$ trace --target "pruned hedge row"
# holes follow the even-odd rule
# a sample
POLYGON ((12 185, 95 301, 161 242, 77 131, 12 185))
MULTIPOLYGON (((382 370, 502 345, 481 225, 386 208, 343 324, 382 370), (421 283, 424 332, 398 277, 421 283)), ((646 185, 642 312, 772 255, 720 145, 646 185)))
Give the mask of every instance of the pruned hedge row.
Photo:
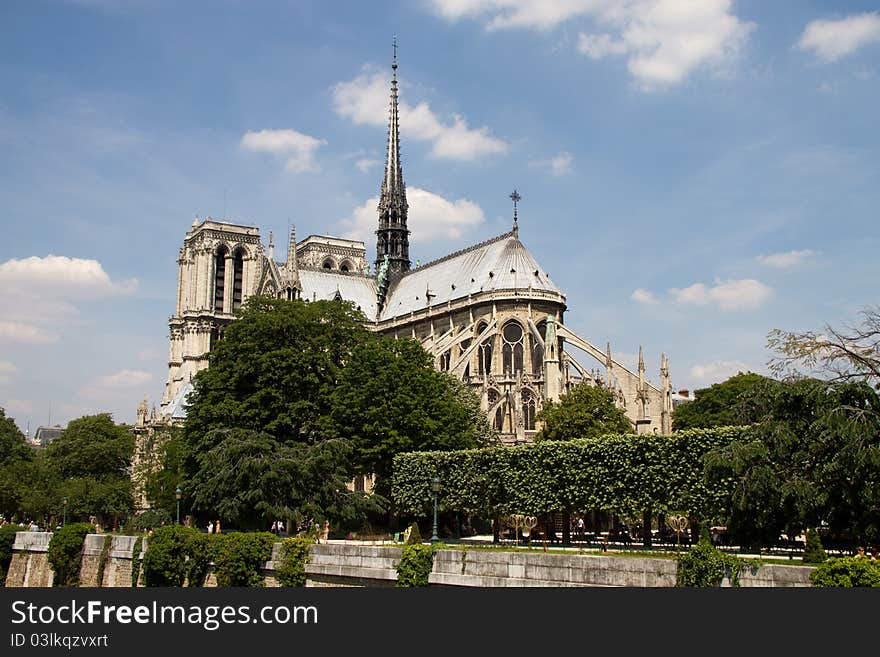
POLYGON ((704 457, 709 451, 726 445, 742 436, 747 426, 682 431, 671 435, 612 435, 572 441, 543 441, 515 447, 494 447, 472 450, 403 453, 394 458, 392 495, 402 513, 427 515, 433 507, 431 480, 436 474, 441 479, 440 508, 491 517, 511 513, 546 513, 599 509, 634 515, 650 509, 656 512, 685 512, 705 518, 721 517, 735 481, 731 478, 709 482, 704 475, 704 457))

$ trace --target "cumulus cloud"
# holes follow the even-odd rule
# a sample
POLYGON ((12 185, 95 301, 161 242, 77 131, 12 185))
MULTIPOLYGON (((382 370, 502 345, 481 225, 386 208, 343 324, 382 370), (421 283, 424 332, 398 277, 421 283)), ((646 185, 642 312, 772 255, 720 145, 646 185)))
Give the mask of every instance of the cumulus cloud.
POLYGON ((743 21, 732 13, 732 0, 541 0, 431 0, 435 11, 449 20, 468 18, 485 18, 488 31, 515 28, 546 30, 579 18, 590 19, 602 31, 594 32, 581 31, 578 36, 578 51, 591 58, 598 59, 610 56, 626 56, 629 71, 644 89, 679 83, 696 69, 706 66, 723 67, 737 54, 754 25, 743 21))
MULTIPOLYGON (((491 136, 488 127, 470 128, 464 117, 455 113, 445 121, 438 117, 425 101, 414 106, 399 101, 400 120, 406 127, 406 138, 431 143, 430 156, 440 159, 470 161, 479 157, 501 153, 507 150, 507 142, 491 136)), ((353 80, 337 83, 333 89, 333 106, 336 113, 359 125, 385 126, 388 121, 389 99, 389 85, 386 73, 362 73, 353 80)))
POLYGON ((30 344, 48 344, 57 342, 58 335, 31 324, 0 320, 0 344, 7 342, 13 343, 30 344))
POLYGON ((702 387, 727 380, 729 378, 741 372, 756 371, 741 361, 715 361, 707 363, 694 365, 689 372, 691 378, 696 385, 702 387))
POLYGON ((659 303, 658 299, 649 291, 642 288, 638 288, 632 293, 631 298, 640 303, 648 305, 653 305, 659 303))
POLYGON ((818 255, 818 252, 811 250, 794 250, 785 252, 758 256, 757 260, 763 265, 781 269, 790 268, 800 264, 807 259, 812 257, 818 255))
POLYGON ((573 159, 572 154, 566 151, 562 151, 553 157, 534 160, 529 162, 529 166, 533 168, 538 168, 548 170, 553 176, 560 176, 570 172, 573 159))
MULTIPOLYGON (((459 239, 467 232, 485 221, 485 216, 479 205, 466 199, 448 200, 439 195, 414 187, 407 187, 407 199, 409 204, 408 225, 412 233, 412 241, 425 241, 438 238, 447 239, 459 239)), ((373 197, 354 209, 349 217, 343 219, 341 223, 346 238, 367 241, 374 235, 377 218, 378 197, 373 197)))
POLYGON ((671 297, 677 304, 692 305, 716 305, 722 310, 728 311, 751 310, 758 308, 772 296, 772 289, 756 279, 731 279, 724 281, 716 280, 714 285, 708 286, 702 283, 696 283, 686 288, 673 288, 669 290, 671 297))
POLYGON ((328 142, 290 129, 265 129, 258 131, 249 131, 241 139, 240 145, 243 149, 256 152, 264 152, 285 158, 286 162, 286 168, 290 171, 298 173, 317 169, 315 155, 318 148, 328 142))
POLYGON ((113 374, 103 376, 98 378, 97 382, 99 386, 116 388, 121 387, 135 387, 152 382, 153 376, 151 373, 145 371, 124 369, 113 374))
POLYGON ((98 261, 91 259, 70 258, 65 256, 50 255, 42 258, 34 256, 22 259, 11 259, 0 264, 0 288, 7 292, 14 290, 19 292, 36 293, 42 296, 86 299, 131 294, 136 290, 138 283, 136 279, 117 282, 113 282, 98 261))
POLYGON ((380 160, 365 158, 360 158, 355 163, 355 167, 360 171, 365 173, 367 172, 376 166, 383 164, 380 160))
POLYGON ((851 54, 861 47, 874 42, 880 42, 880 12, 869 12, 850 16, 837 20, 816 20, 809 23, 806 27, 795 47, 801 50, 811 51, 821 59, 830 62, 851 54))

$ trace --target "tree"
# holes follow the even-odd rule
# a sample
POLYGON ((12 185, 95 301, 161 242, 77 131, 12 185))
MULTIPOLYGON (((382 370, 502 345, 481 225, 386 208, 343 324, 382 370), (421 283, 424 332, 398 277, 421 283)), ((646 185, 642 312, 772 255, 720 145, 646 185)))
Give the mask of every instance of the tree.
POLYGON ((535 440, 568 440, 593 437, 608 434, 633 433, 633 427, 622 409, 616 407, 612 393, 603 387, 582 384, 574 387, 557 402, 547 401, 535 418, 543 423, 543 427, 535 440))
POLYGON ((742 424, 749 424, 757 419, 751 407, 744 403, 744 395, 760 384, 768 380, 767 377, 749 372, 741 372, 724 381, 695 391, 695 401, 680 404, 673 412, 673 431, 697 428, 709 428, 742 424))
POLYGON ((13 419, 6 417, 4 409, 0 406, 0 467, 5 466, 20 461, 29 461, 32 457, 32 451, 28 446, 25 437, 16 425, 13 419))
POLYGON ((434 369, 431 356, 414 340, 372 336, 368 340, 356 346, 340 376, 339 384, 332 393, 332 407, 327 427, 329 435, 350 440, 354 448, 354 465, 362 472, 373 472, 376 476, 376 488, 384 497, 389 495, 393 456, 399 453, 412 451, 465 449, 483 445, 490 434, 485 418, 475 421, 474 404, 464 396, 460 385, 453 382, 451 377, 434 369))
POLYGON ((134 447, 134 439, 127 426, 115 424, 108 412, 72 420, 60 437, 48 445, 45 451, 47 465, 56 473, 60 482, 53 491, 55 495, 66 495, 69 499, 69 511, 74 517, 79 516, 97 515, 103 521, 114 520, 127 515, 133 510, 132 486, 129 474, 134 447))
POLYGON ((876 387, 880 384, 880 307, 869 307, 862 311, 860 324, 839 329, 826 325, 823 331, 792 332, 775 329, 768 334, 768 347, 779 354, 770 361, 770 369, 781 376, 797 371, 799 364, 824 379, 839 381, 867 381, 876 387))
POLYGON ((368 337, 363 324, 364 316, 349 303, 332 301, 290 301, 253 296, 245 304, 238 319, 227 327, 209 355, 209 367, 194 376, 194 389, 188 400, 185 434, 189 450, 187 468, 192 469, 191 460, 214 446, 207 438, 213 429, 237 428, 266 433, 283 442, 307 442, 320 439, 319 419, 328 413, 331 393, 353 348, 368 337))
POLYGON ((728 524, 735 541, 751 546, 772 545, 783 531, 791 536, 824 523, 835 540, 864 544, 880 539, 880 417, 880 397, 867 383, 802 379, 785 382, 768 380, 754 387, 743 401, 751 406, 759 419, 742 438, 707 456, 707 474, 714 478, 734 477, 737 484, 730 504, 728 524))

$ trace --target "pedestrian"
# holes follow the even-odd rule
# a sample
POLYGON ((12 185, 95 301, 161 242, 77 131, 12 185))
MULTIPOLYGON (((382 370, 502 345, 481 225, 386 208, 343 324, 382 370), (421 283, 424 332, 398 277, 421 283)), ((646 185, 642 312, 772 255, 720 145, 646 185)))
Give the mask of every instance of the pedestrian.
POLYGON ((207 526, 207 533, 209 534, 213 534, 214 526, 213 522, 209 520, 207 526))
POLYGON ((220 534, 221 532, 220 525, 220 521, 218 518, 216 521, 215 530, 215 534, 220 534))
POLYGON ((865 558, 865 551, 864 547, 860 546, 859 546, 857 550, 857 554, 854 557, 858 559, 865 558))

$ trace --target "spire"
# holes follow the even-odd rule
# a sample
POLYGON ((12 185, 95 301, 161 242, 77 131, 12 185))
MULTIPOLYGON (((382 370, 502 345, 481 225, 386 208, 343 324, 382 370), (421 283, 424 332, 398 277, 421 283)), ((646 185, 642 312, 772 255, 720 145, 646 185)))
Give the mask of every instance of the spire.
POLYGON ((514 205, 513 224, 513 229, 514 236, 518 238, 518 225, 517 204, 521 197, 515 188, 510 197, 513 201, 514 205))
POLYGON ((400 152, 399 127, 398 91, 396 74, 397 68, 397 38, 395 34, 393 44, 392 75, 386 165, 382 182, 378 207, 379 223, 377 233, 377 246, 376 269, 381 266, 385 255, 389 255, 389 274, 398 275, 409 271, 411 264, 409 259, 408 244, 407 213, 408 207, 400 152))
POLYGON ((295 269, 297 268, 296 250, 295 224, 291 226, 291 230, 289 240, 287 259, 286 266, 288 270, 295 269))
POLYGON ((639 350, 638 367, 639 373, 645 373, 645 365, 643 355, 643 348, 640 344, 639 350))
POLYGON ((271 230, 269 234, 268 252, 268 256, 269 260, 274 260, 274 242, 273 233, 271 230))

